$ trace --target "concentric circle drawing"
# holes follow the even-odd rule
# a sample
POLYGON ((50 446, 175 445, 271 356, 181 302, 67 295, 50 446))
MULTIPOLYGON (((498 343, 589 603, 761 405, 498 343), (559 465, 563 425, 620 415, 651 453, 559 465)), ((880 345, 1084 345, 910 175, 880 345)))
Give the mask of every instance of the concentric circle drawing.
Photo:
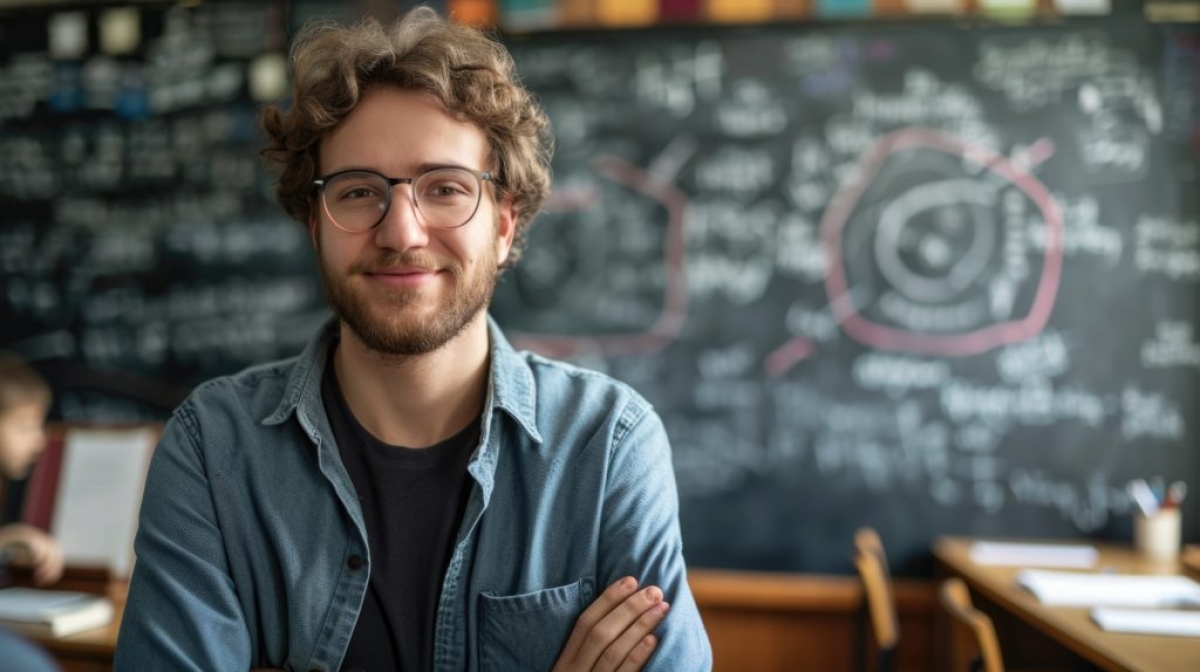
POLYGON ((825 286, 833 312, 848 336, 878 349, 956 356, 972 355, 1032 337, 1041 331, 1050 315, 1057 292, 1062 263, 1062 222, 1059 210, 1045 187, 1018 164, 984 147, 976 146, 938 131, 906 128, 883 137, 865 154, 854 179, 839 192, 825 212, 821 233, 829 263, 825 286))
POLYGON ((921 185, 914 188, 887 204, 880 215, 878 232, 875 238, 875 258, 884 277, 913 297, 926 302, 948 301, 967 288, 985 272, 996 237, 995 223, 988 212, 990 194, 976 182, 965 180, 951 180, 921 185))

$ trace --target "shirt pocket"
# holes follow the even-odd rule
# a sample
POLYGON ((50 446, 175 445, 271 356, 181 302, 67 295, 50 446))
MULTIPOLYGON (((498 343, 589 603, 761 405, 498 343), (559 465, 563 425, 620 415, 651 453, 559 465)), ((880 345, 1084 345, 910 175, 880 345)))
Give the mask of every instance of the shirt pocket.
POLYGON ((548 671, 553 667, 578 617, 594 597, 593 581, 589 579, 581 579, 575 583, 513 596, 499 596, 489 591, 480 594, 480 672, 505 672, 513 670, 548 671))

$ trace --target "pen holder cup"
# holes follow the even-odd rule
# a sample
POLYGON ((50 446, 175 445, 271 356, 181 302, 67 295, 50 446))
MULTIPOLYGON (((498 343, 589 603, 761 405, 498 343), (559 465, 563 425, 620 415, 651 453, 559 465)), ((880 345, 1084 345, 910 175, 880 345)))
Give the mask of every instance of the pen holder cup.
POLYGON ((1134 547, 1138 552, 1155 561, 1168 561, 1176 559, 1180 554, 1181 530, 1181 519, 1179 507, 1161 509, 1150 515, 1134 514, 1134 547))

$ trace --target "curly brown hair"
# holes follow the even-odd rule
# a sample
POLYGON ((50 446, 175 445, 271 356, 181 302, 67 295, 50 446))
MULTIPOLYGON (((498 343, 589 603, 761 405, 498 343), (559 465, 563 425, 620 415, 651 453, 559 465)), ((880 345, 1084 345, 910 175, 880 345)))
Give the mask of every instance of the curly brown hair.
POLYGON ((500 43, 476 29, 446 21, 426 6, 414 9, 388 29, 372 18, 350 27, 321 22, 307 24, 295 37, 291 49, 292 93, 290 109, 269 105, 260 118, 269 142, 261 154, 281 170, 276 195, 285 212, 306 226, 315 204, 312 181, 317 178, 319 141, 351 113, 365 92, 383 84, 433 94, 456 120, 472 122, 485 132, 497 188, 511 199, 516 215, 516 235, 504 267, 514 266, 522 254, 529 225, 551 188, 549 162, 553 147, 548 120, 530 93, 520 85, 511 56, 500 43))
POLYGON ((52 392, 48 384, 33 368, 11 353, 0 351, 0 415, 5 413, 20 405, 32 403, 49 410, 52 400, 52 392))

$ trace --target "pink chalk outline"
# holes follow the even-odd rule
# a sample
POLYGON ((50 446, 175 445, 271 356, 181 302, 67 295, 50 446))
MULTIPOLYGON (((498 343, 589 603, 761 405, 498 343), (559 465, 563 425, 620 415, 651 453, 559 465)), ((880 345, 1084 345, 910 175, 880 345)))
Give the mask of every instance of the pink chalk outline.
POLYGON ((968 356, 982 353, 998 346, 1027 340, 1041 332, 1050 317, 1056 298, 1061 274, 1063 226, 1060 209, 1041 182, 1006 158, 982 146, 971 144, 935 130, 908 128, 885 135, 867 152, 858 173, 858 180, 840 191, 825 212, 822 224, 823 239, 830 262, 825 284, 834 314, 847 333, 858 341, 876 348, 946 356, 968 356), (1045 258, 1040 279, 1029 313, 1025 318, 992 325, 965 334, 947 335, 908 332, 875 323, 861 316, 850 301, 838 298, 850 296, 841 253, 841 233, 864 191, 889 154, 910 148, 928 148, 973 160, 1020 188, 1040 208, 1045 224, 1045 258))
MULTIPOLYGON (((512 341, 516 346, 554 357, 567 357, 578 353, 599 352, 606 354, 646 354, 660 351, 677 338, 686 319, 687 305, 683 226, 687 200, 681 191, 656 176, 618 158, 605 157, 594 164, 599 175, 659 202, 667 209, 668 217, 664 261, 667 272, 667 284, 663 309, 655 323, 645 332, 602 336, 579 336, 512 332, 512 341)), ((551 206, 556 211, 584 210, 594 203, 596 197, 576 194, 553 200, 551 206)))
POLYGON ((763 368, 770 377, 778 377, 814 353, 815 347, 812 341, 798 336, 788 341, 773 351, 765 358, 763 368))

